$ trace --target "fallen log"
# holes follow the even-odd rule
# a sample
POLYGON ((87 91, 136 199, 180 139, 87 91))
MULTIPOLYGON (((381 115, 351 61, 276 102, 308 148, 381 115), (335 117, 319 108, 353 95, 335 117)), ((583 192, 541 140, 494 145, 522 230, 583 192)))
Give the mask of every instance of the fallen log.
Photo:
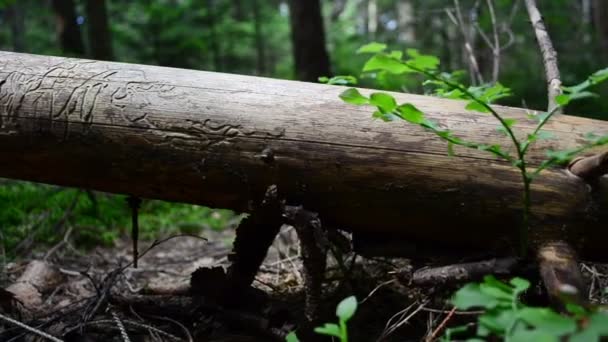
MULTIPOLYGON (((26 180, 246 211, 262 198, 269 185, 277 185, 281 198, 319 214, 325 225, 351 230, 364 241, 401 239, 411 243, 410 256, 417 256, 430 246, 433 251, 465 253, 487 252, 495 256, 513 254, 517 249, 517 229, 521 219, 521 180, 517 169, 483 151, 456 148, 456 156, 447 156, 445 143, 416 126, 372 120, 370 108, 346 105, 337 97, 344 87, 180 69, 1 52, 0 57, 0 177, 26 180)), ((605 247, 608 242, 607 177, 591 184, 560 167, 544 171, 532 186, 532 241, 566 240, 584 259, 608 260, 605 247)), ((394 94, 399 101, 411 101, 430 118, 467 140, 508 145, 508 140, 497 131, 497 123, 487 115, 466 111, 462 102, 415 95, 394 94)), ((557 138, 536 143, 529 153, 531 165, 539 165, 547 149, 561 150, 578 146, 586 133, 608 134, 608 122, 561 115, 545 127, 557 138)), ((536 124, 523 110, 496 106, 503 116, 519 119, 514 128, 524 137, 536 124)))

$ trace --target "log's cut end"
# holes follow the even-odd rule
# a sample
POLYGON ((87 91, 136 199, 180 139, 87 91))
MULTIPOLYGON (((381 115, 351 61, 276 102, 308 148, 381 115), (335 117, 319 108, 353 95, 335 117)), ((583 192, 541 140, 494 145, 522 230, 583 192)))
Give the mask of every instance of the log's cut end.
MULTIPOLYGON (((371 119, 371 108, 343 104, 339 98, 344 87, 189 70, 2 52, 0 56, 0 176, 118 193, 246 211, 274 184, 282 198, 320 214, 321 220, 329 225, 359 233, 406 241, 415 246, 440 246, 467 254, 474 250, 506 255, 517 249, 514 245, 521 215, 521 177, 512 165, 493 158, 488 152, 455 147, 456 156, 448 157, 445 143, 419 127, 401 123, 387 123, 371 119)), ((563 169, 550 169, 537 178, 532 191, 534 219, 559 228, 541 234, 558 234, 570 240, 583 257, 601 257, 608 241, 605 181, 592 189, 586 182, 563 169)), ((393 93, 398 102, 413 102, 425 115, 464 140, 509 146, 509 141, 496 130, 497 124, 490 116, 465 110, 463 102, 423 96, 393 93)), ((529 152, 531 168, 542 163, 547 149, 563 150, 577 146, 586 133, 608 134, 608 122, 561 116, 543 128, 558 138, 536 143, 529 152)), ((537 122, 528 118, 524 110, 497 106, 501 115, 519 120, 514 128, 525 138, 537 122)))

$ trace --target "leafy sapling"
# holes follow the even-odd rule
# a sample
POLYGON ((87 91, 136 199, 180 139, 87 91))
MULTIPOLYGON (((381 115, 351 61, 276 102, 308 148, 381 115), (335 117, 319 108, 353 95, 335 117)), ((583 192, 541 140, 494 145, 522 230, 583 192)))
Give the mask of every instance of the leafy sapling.
MULTIPOLYGON (((336 315, 339 320, 338 324, 332 323, 327 323, 320 327, 315 328, 314 331, 318 334, 330 336, 338 338, 340 342, 348 342, 348 336, 347 323, 355 314, 357 307, 357 300, 354 296, 350 296, 341 301, 336 308, 336 315)), ((291 332, 286 338, 286 342, 297 342, 299 341, 295 333, 291 332)))
MULTIPOLYGON (((467 341, 475 341, 496 340, 492 337, 499 337, 507 341, 584 341, 599 341, 601 337, 608 337, 608 316, 593 309, 588 309, 572 304, 567 305, 568 316, 561 315, 549 308, 527 306, 521 302, 520 297, 531 285, 527 280, 520 278, 513 278, 507 283, 502 282, 491 276, 486 276, 482 283, 469 283, 455 293, 451 303, 459 310, 480 309, 485 310, 477 319, 475 338, 467 341)), ((451 328, 446 330, 443 341, 451 341, 453 336, 465 334, 470 335, 469 329, 465 326, 451 328)))
MULTIPOLYGON (((465 109, 491 115, 499 124, 498 131, 504 134, 510 141, 515 153, 510 152, 508 148, 497 143, 491 144, 465 140, 457 136, 451 131, 426 118, 424 113, 412 103, 400 103, 389 93, 375 92, 366 97, 355 88, 350 88, 341 93, 340 98, 349 104, 360 105, 374 105, 376 109, 371 116, 386 121, 403 120, 411 124, 415 124, 433 133, 448 143, 448 154, 454 155, 454 145, 485 151, 510 163, 519 170, 523 184, 522 211, 522 224, 519 231, 519 252, 521 257, 526 257, 528 249, 529 221, 531 206, 531 184, 541 171, 554 165, 566 163, 579 153, 594 147, 608 144, 608 135, 600 136, 588 135, 586 143, 576 148, 564 151, 547 151, 547 158, 535 168, 531 167, 526 157, 531 145, 538 140, 550 138, 549 134, 542 129, 558 110, 575 100, 595 96, 589 88, 608 79, 608 68, 596 72, 585 81, 577 85, 563 88, 563 93, 556 98, 557 104, 551 111, 532 116, 537 122, 535 128, 523 138, 514 131, 515 119, 504 117, 493 108, 492 104, 501 99, 511 95, 510 89, 498 83, 479 86, 466 86, 459 82, 459 72, 448 73, 439 71, 440 60, 434 56, 421 54, 415 49, 406 50, 405 55, 400 51, 387 51, 387 45, 378 43, 370 43, 360 48, 357 53, 369 53, 373 55, 365 64, 362 71, 366 73, 410 74, 422 75, 426 80, 422 84, 433 88, 433 94, 440 97, 467 101, 465 109)), ((349 83, 356 84, 356 79, 342 76, 328 83, 339 84, 349 83)))

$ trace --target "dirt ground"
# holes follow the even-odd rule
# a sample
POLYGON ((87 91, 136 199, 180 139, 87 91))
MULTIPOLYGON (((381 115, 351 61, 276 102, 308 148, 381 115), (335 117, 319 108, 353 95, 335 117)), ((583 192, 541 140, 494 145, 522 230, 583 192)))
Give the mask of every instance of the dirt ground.
MULTIPOLYGON (((175 237, 157 245, 140 258, 137 268, 125 267, 132 260, 130 240, 119 241, 114 248, 96 248, 84 254, 66 242, 49 252, 31 254, 30 259, 7 265, 8 283, 16 282, 32 260, 46 261, 56 274, 47 289, 41 289, 41 297, 33 316, 24 315, 18 310, 9 311, 0 309, 1 313, 38 330, 62 337, 63 341, 278 341, 303 322, 304 293, 302 268, 299 245, 293 228, 285 226, 269 251, 253 285, 255 289, 245 295, 243 304, 230 309, 215 306, 213 300, 196 298, 188 294, 191 273, 200 268, 227 267, 234 232, 230 230, 204 232, 205 240, 189 236, 175 237)), ((414 288, 406 285, 411 267, 407 259, 366 259, 345 253, 342 266, 331 255, 321 303, 320 322, 336 322, 335 306, 343 298, 354 294, 359 302, 357 313, 349 325, 351 341, 429 341, 439 339, 445 327, 469 322, 475 317, 469 313, 452 312, 448 299, 455 287, 414 288)), ((0 324, 0 341, 42 341, 46 339, 3 320, 0 324)), ((602 301, 606 278, 601 266, 582 265, 591 285, 590 297, 602 301)), ((211 276, 205 279, 211 287, 223 285, 211 276)), ((143 251, 154 242, 141 240, 139 250, 143 251)), ((4 302, 0 292, 0 308, 4 302)))

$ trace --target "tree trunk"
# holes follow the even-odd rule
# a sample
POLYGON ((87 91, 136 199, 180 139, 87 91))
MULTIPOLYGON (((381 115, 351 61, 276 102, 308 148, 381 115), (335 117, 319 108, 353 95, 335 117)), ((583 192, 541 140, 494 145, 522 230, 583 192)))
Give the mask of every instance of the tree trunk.
POLYGON ((320 76, 329 76, 330 72, 330 65, 329 58, 325 44, 325 35, 321 11, 320 0, 290 0, 289 5, 291 33, 295 66, 295 71, 298 79, 303 81, 316 82, 320 76))
POLYGON ((18 52, 26 52, 25 33, 25 27, 23 3, 15 2, 15 3, 7 7, 6 12, 7 19, 10 23, 13 46, 13 51, 18 52))
POLYGON ((262 23, 263 19, 258 0, 253 0, 252 4, 253 6, 254 28, 255 43, 256 51, 256 75, 264 75, 266 72, 266 61, 263 30, 262 29, 262 23))
MULTIPOLYGON (((251 199, 262 198, 267 188, 276 184, 280 198, 318 213, 323 224, 353 231, 357 242, 379 239, 412 243, 411 256, 420 256, 427 248, 435 253, 511 255, 516 249, 517 231, 520 223, 522 187, 517 169, 483 151, 455 148, 456 156, 448 157, 445 143, 420 128, 400 122, 387 123, 371 119, 371 108, 346 105, 338 97, 344 87, 141 65, 89 61, 3 52, 0 56, 0 177, 26 180, 246 211, 251 208, 251 199)), ((567 240, 584 259, 607 261, 605 247, 608 242, 608 176, 590 184, 561 168, 545 170, 532 185, 531 241, 542 241, 567 240)), ((464 102, 421 96, 393 93, 399 102, 411 101, 430 118, 466 141, 508 145, 508 139, 496 130, 497 124, 490 116, 465 110, 464 102)), ((537 166, 544 159, 546 149, 561 150, 576 147, 587 133, 608 134, 608 122, 561 115, 544 127, 557 138, 536 142, 529 151, 529 167, 537 166)), ((514 129, 525 137, 537 123, 527 117, 525 110, 495 106, 503 116, 518 119, 514 129)))
POLYGON ((608 3, 603 0, 594 0, 593 7, 593 11, 594 15, 593 20, 595 26, 596 36, 599 42, 599 45, 601 49, 603 60, 606 61, 608 60, 608 3))
POLYGON ((414 7, 411 0, 402 0, 395 3, 399 31, 398 36, 398 40, 402 43, 413 43, 415 40, 415 35, 414 31, 415 25, 415 18, 414 7))
POLYGON ((80 28, 76 21, 76 14, 73 0, 52 0, 53 9, 55 12, 57 27, 57 33, 63 52, 67 54, 80 56, 84 55, 84 46, 82 40, 80 28))
POLYGON ((209 31, 209 35, 207 37, 210 43, 211 49, 212 61, 213 69, 216 71, 223 71, 223 65, 220 50, 220 45, 217 38, 216 22, 215 18, 216 14, 215 7, 215 0, 206 0, 205 5, 207 6, 206 17, 206 23, 208 27, 209 31))
POLYGON ((113 60, 113 55, 112 42, 110 29, 108 21, 106 2, 105 0, 86 0, 86 7, 87 19, 89 23, 88 32, 91 55, 94 59, 103 60, 113 60))

